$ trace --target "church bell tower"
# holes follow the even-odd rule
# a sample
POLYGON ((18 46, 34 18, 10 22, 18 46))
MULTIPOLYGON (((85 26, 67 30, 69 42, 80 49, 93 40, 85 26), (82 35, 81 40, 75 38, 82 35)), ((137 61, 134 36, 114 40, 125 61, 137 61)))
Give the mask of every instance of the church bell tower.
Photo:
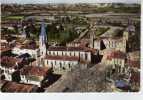
POLYGON ((41 24, 41 31, 39 37, 39 51, 40 59, 39 64, 40 66, 44 66, 44 59, 47 53, 47 48, 46 47, 47 41, 46 28, 45 30, 46 24, 45 26, 44 19, 41 24))

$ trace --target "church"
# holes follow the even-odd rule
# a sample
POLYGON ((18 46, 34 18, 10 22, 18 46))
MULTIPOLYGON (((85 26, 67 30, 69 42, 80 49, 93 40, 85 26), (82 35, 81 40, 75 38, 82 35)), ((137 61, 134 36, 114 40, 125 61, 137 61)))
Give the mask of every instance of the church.
POLYGON ((37 66, 45 67, 49 67, 53 69, 53 71, 58 72, 56 71, 60 72, 64 72, 72 70, 71 69, 82 61, 87 62, 87 65, 90 61, 91 63, 91 51, 85 49, 80 47, 74 47, 58 46, 52 46, 48 47, 48 41, 45 28, 45 24, 46 23, 42 22, 41 27, 41 31, 39 37, 39 55, 41 56, 37 57, 37 66))

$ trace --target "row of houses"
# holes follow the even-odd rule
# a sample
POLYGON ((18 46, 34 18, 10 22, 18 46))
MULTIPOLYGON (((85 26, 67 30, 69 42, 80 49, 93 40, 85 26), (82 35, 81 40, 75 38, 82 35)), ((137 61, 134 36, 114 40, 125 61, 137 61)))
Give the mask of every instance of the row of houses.
POLYGON ((33 84, 38 86, 41 87, 41 83, 51 71, 51 69, 46 67, 32 66, 28 65, 30 64, 26 62, 26 60, 19 58, 15 57, 11 57, 6 56, 2 57, 0 61, 1 65, 0 64, 0 69, 3 70, 2 76, 3 75, 5 76, 5 80, 9 81, 13 81, 27 84, 33 84))

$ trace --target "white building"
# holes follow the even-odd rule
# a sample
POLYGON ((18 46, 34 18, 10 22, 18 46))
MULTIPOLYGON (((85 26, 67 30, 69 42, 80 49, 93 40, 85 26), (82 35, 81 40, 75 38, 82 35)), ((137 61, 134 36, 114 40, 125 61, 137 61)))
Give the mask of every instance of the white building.
POLYGON ((78 47, 69 47, 57 46, 55 47, 49 47, 47 53, 47 55, 56 56, 74 56, 79 58, 81 62, 83 60, 86 61, 91 62, 91 51, 87 50, 86 48, 78 47))
POLYGON ((53 71, 57 72, 61 72, 70 71, 73 69, 71 68, 75 68, 73 67, 79 63, 79 58, 74 56, 48 56, 50 55, 46 56, 45 61, 44 59, 45 63, 44 61, 45 65, 46 66, 50 67, 54 70, 53 71))
POLYGON ((125 64, 126 62, 125 63, 126 59, 126 54, 124 52, 118 51, 110 51, 112 52, 107 52, 109 53, 105 55, 106 57, 106 58, 103 62, 107 64, 108 65, 112 65, 112 68, 116 70, 117 72, 121 73, 125 72, 126 68, 125 64))
POLYGON ((126 52, 127 44, 125 39, 123 38, 104 38, 103 41, 104 44, 106 49, 113 49, 121 51, 126 52))
POLYGON ((40 87, 42 83, 41 83, 48 74, 48 72, 51 70, 49 68, 36 66, 25 66, 24 68, 20 69, 20 74, 21 82, 20 80, 21 83, 32 84, 36 85, 40 87))
POLYGON ((12 53, 19 55, 21 55, 27 53, 30 55, 32 56, 30 57, 36 58, 38 54, 39 50, 38 45, 37 47, 36 43, 32 43, 31 41, 28 43, 16 45, 12 50, 12 53))
POLYGON ((12 74, 19 68, 19 64, 22 64, 22 59, 17 58, 13 57, 3 56, 5 57, 2 57, 0 61, 1 65, 0 64, 0 69, 4 71, 4 75, 6 80, 12 81, 12 74))

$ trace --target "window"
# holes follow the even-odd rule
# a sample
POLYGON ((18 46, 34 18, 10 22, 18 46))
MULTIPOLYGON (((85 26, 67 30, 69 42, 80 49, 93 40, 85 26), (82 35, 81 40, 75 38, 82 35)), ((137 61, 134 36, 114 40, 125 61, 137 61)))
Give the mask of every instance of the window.
POLYGON ((60 66, 61 68, 62 64, 60 61, 60 66))
POLYGON ((69 66, 69 70, 71 68, 70 63, 68 64, 69 66))
POLYGON ((87 53, 85 53, 85 58, 87 61, 87 53))
POLYGON ((51 62, 51 67, 53 67, 53 62, 51 62))
POLYGON ((64 70, 65 70, 65 67, 61 68, 64 70))

